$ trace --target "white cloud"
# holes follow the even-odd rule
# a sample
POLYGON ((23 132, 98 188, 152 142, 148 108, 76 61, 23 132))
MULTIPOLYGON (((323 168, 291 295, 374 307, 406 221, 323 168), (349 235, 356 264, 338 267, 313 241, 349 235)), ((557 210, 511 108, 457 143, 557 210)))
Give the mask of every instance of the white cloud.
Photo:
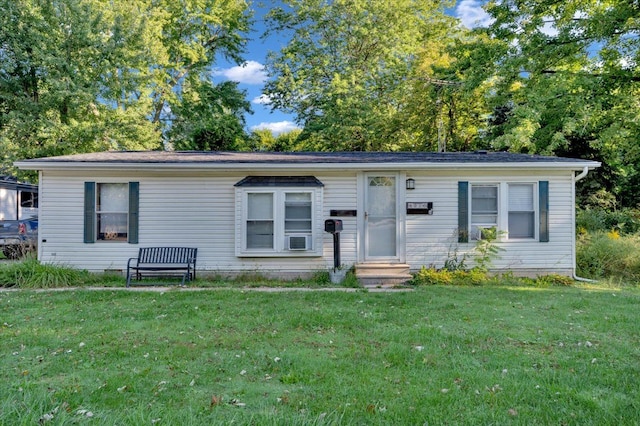
POLYGON ((283 121, 279 122, 263 122, 257 125, 251 127, 250 130, 254 131, 256 130, 267 129, 271 131, 274 136, 294 130, 300 128, 294 124, 296 123, 289 121, 283 121))
POLYGON ((227 78, 227 79, 241 83, 250 84, 263 84, 267 77, 264 66, 258 62, 254 61, 247 61, 241 65, 226 69, 220 69, 213 71, 213 75, 221 75, 227 78))
POLYGON ((485 2, 480 0, 463 0, 456 6, 455 13, 456 17, 461 20, 462 24, 467 28, 482 27, 490 25, 493 20, 491 17, 482 7, 485 2))
POLYGON ((267 95, 263 94, 262 94, 259 96, 254 98, 251 102, 252 104, 267 105, 271 104, 271 100, 267 95))

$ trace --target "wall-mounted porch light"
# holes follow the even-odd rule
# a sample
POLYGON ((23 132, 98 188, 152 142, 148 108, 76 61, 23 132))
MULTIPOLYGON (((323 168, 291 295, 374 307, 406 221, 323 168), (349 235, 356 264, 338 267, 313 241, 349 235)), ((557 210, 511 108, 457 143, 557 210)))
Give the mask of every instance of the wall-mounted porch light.
POLYGON ((410 179, 406 179, 406 189, 409 190, 414 190, 415 188, 415 180, 412 178, 408 178, 410 179))

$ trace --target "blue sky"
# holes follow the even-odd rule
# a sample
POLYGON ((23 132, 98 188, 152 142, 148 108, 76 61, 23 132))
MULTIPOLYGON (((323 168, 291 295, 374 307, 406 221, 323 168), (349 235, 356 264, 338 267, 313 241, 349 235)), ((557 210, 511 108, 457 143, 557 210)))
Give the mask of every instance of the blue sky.
MULTIPOLYGON (((238 66, 220 61, 212 73, 213 80, 218 83, 227 80, 239 82, 239 87, 247 91, 247 95, 251 103, 254 114, 246 116, 247 130, 251 131, 261 128, 269 129, 276 135, 280 133, 292 130, 297 127, 294 121, 294 116, 278 111, 272 111, 268 104, 268 99, 262 95, 262 91, 266 77, 263 67, 268 51, 279 51, 287 42, 282 36, 274 35, 265 40, 261 39, 260 36, 264 30, 263 17, 268 8, 254 8, 255 14, 254 32, 248 37, 252 38, 247 45, 246 61, 243 65, 238 66)), ((460 19, 462 24, 470 28, 479 25, 485 25, 488 21, 489 17, 482 9, 483 0, 460 0, 452 11, 453 15, 460 19)), ((268 0, 263 3, 277 5, 281 3, 276 0, 268 0)))

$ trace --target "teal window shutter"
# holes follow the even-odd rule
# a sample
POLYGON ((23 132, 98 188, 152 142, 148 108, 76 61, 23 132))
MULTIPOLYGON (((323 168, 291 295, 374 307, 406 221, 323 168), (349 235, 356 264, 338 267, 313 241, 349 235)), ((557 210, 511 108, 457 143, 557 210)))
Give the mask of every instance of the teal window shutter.
POLYGON ((540 181, 538 185, 539 189, 539 242, 549 242, 549 181, 540 181))
POLYGON ((96 212, 95 210, 96 186, 95 182, 85 182, 84 185, 84 243, 94 243, 96 237, 95 228, 96 212))
POLYGON ((465 181, 460 181, 458 184, 458 242, 465 243, 469 241, 469 202, 468 192, 469 190, 469 183, 465 181))
POLYGON ((128 224, 128 243, 133 244, 138 244, 139 228, 139 182, 129 182, 129 201, 128 224))

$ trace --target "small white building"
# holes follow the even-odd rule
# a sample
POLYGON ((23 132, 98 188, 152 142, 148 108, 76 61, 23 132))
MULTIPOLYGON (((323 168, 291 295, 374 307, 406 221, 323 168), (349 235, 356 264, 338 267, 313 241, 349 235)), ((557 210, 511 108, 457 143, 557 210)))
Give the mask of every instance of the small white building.
POLYGON ((18 168, 39 171, 40 208, 38 256, 41 262, 63 264, 92 271, 125 270, 128 258, 137 256, 138 247, 163 246, 198 247, 197 271, 228 275, 248 272, 281 277, 300 276, 334 267, 334 235, 325 231, 325 220, 341 220, 343 229, 339 237, 341 266, 357 266, 360 276, 402 274, 428 266, 442 267, 448 258, 472 252, 484 228, 498 228, 500 255, 492 264, 493 269, 523 275, 557 273, 572 276, 575 272, 575 183, 601 163, 586 160, 483 151, 470 153, 360 152, 319 153, 155 152, 103 152, 17 161, 18 168))

